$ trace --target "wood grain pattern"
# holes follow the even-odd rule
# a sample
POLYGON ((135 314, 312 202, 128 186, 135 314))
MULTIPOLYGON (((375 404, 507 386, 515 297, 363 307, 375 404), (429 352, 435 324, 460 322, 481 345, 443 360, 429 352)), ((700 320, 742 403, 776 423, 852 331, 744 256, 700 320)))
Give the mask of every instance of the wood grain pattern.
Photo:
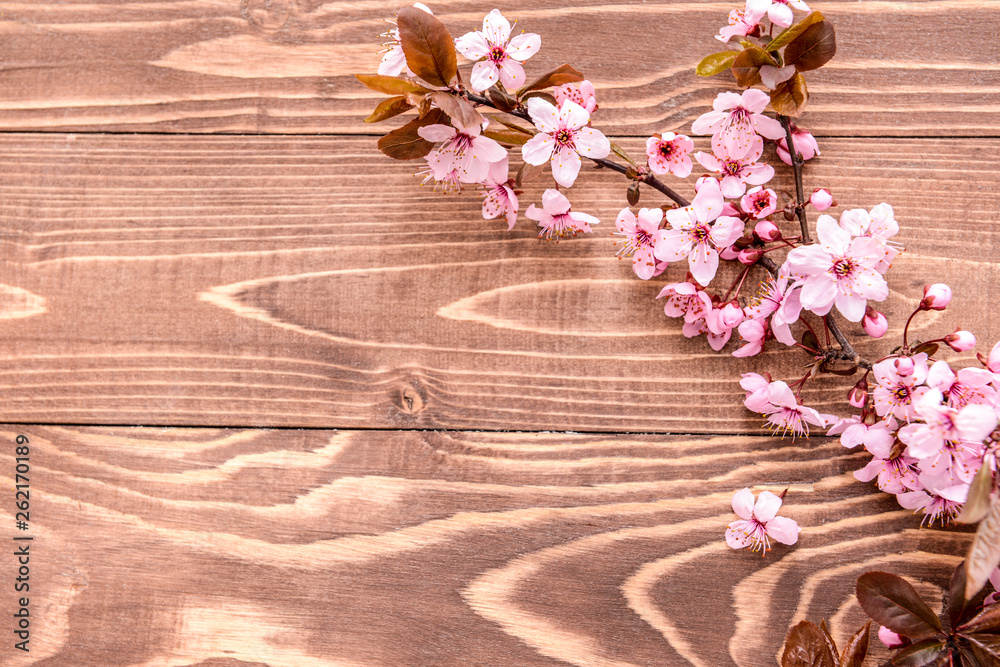
MULTIPOLYGON (((853 581, 861 571, 878 568, 906 574, 936 599, 971 535, 961 531, 918 528, 919 520, 849 474, 864 461, 832 439, 784 440, 756 437, 585 436, 581 435, 62 427, 29 426, 0 433, 0 442, 24 433, 30 439, 32 471, 32 654, 16 656, 6 641, 0 647, 4 666, 309 667, 388 665, 675 665, 760 667, 772 664, 789 623, 826 617, 840 644, 864 618, 853 597, 853 581), (804 526, 798 546, 777 546, 765 559, 728 549, 722 541, 732 490, 746 485, 789 491, 782 513, 804 526)), ((9 485, 14 456, 0 450, 0 481, 9 485)), ((0 511, 7 535, 14 518, 6 505, 0 511)), ((5 586, 0 595, 7 610, 12 592, 5 586)))
MULTIPOLYGON (((4 4, 0 22, 0 78, 5 94, 0 106, 0 130, 286 133, 371 133, 361 122, 375 105, 378 97, 358 84, 350 74, 377 70, 379 35, 402 2, 323 2, 319 0, 192 0, 173 2, 36 0, 4 4)), ((809 77, 813 98, 807 123, 824 135, 902 136, 993 135, 1000 120, 1000 82, 995 48, 996 6, 991 0, 889 1, 828 0, 815 5, 836 24, 840 53, 829 66, 809 77)), ((528 63, 529 74, 540 74, 566 61, 584 71, 596 85, 601 106, 597 122, 607 133, 644 136, 657 131, 686 131, 729 81, 700 79, 692 73, 699 59, 721 48, 712 37, 725 22, 733 3, 688 1, 576 3, 546 1, 505 5, 505 12, 527 30, 543 35, 543 50, 528 63)), ((462 2, 437 3, 433 8, 456 34, 477 28, 494 3, 462 2)))
MULTIPOLYGON (((760 421, 741 407, 740 372, 766 370, 788 379, 796 379, 806 358, 776 347, 747 362, 713 352, 703 340, 687 340, 654 297, 665 283, 684 277, 679 265, 649 283, 635 279, 628 265, 616 260, 608 229, 624 202, 624 181, 615 174, 585 169, 573 205, 605 220, 593 236, 556 244, 538 241, 528 219, 508 233, 502 223, 483 221, 475 195, 446 196, 418 186, 413 163, 393 163, 376 152, 371 138, 92 137, 73 135, 0 136, 0 284, 17 291, 22 317, 6 320, 0 343, 0 420, 51 423, 646 431, 735 433, 759 431, 760 421)), ((997 217, 1000 195, 993 185, 999 140, 839 140, 824 141, 824 155, 807 166, 807 183, 830 186, 843 208, 892 203, 907 250, 889 275, 893 293, 886 305, 894 341, 925 280, 955 285, 954 307, 917 320, 917 338, 944 336, 960 323, 979 335, 983 351, 1000 337, 1000 324, 977 300, 1000 283, 997 217)), ((823 411, 839 411, 849 380, 822 380, 808 387, 805 399, 823 411)), ((866 355, 886 354, 894 343, 866 341, 859 348, 866 355)), ((540 199, 541 181, 522 195, 523 206, 540 199)))

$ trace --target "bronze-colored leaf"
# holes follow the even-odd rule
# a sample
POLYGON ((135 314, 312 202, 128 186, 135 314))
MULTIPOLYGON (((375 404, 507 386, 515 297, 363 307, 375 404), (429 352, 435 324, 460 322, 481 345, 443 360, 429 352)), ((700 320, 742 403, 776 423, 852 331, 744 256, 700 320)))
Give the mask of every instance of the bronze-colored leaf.
POLYGON ((827 625, 825 619, 821 619, 819 626, 830 649, 832 654, 836 659, 839 655, 839 650, 834 639, 830 633, 827 625))
POLYGON ((489 98, 499 111, 508 112, 514 111, 517 107, 517 100, 514 98, 498 84, 490 88, 487 92, 489 98))
POLYGON ((802 333, 801 342, 803 345, 811 350, 817 351, 821 349, 818 341, 812 331, 807 330, 802 333))
POLYGON ((791 628, 786 635, 783 654, 781 660, 781 667, 837 667, 836 657, 832 654, 826 638, 820 628, 810 621, 802 621, 791 628))
POLYGON ((992 571, 1000 562, 1000 494, 992 498, 989 512, 980 522, 972 543, 965 563, 966 571, 966 598, 969 599, 984 587, 992 571))
POLYGON ((836 40, 834 26, 828 21, 821 21, 811 25, 787 45, 784 52, 784 61, 786 66, 794 65, 798 71, 808 71, 817 69, 827 63, 836 54, 836 40))
POLYGON ((584 80, 584 75, 574 68, 567 64, 563 64, 553 70, 544 74, 532 82, 520 88, 516 93, 517 98, 521 99, 524 94, 528 92, 561 85, 569 83, 579 82, 584 80))
POLYGON ((544 170, 547 165, 547 163, 540 165, 535 165, 525 162, 519 169, 515 177, 515 187, 520 187, 525 183, 539 176, 544 170))
POLYGON ((634 167, 638 167, 637 163, 630 157, 624 149, 613 141, 609 141, 610 147, 612 151, 627 162, 634 167))
POLYGON ((398 115, 415 107, 407 101, 407 96, 401 95, 402 96, 393 97, 383 101, 377 106, 370 116, 365 119, 364 123, 373 123, 380 122, 398 115))
POLYGON ((481 133, 485 136, 499 142, 511 145, 524 145, 532 136, 524 133, 506 129, 499 129, 487 128, 481 133))
POLYGON ((937 639, 930 639, 913 644, 895 655, 892 660, 892 664, 897 667, 943 667, 950 663, 950 656, 945 643, 937 639))
POLYGON ((971 483, 967 499, 961 513, 956 519, 961 523, 971 524, 979 522, 988 514, 991 503, 994 483, 993 478, 992 466, 982 465, 971 483))
POLYGON ((490 117, 491 122, 494 121, 498 122, 515 131, 528 135, 529 137, 535 134, 535 130, 525 128, 514 122, 497 115, 494 115, 490 117))
POLYGON ((770 91, 770 103, 773 110, 781 115, 796 117, 804 110, 809 97, 805 79, 800 73, 796 72, 790 79, 779 84, 774 90, 770 91))
POLYGON ((482 125, 484 121, 483 117, 469 102, 462 98, 444 91, 435 91, 429 95, 434 104, 462 127, 467 128, 482 125))
POLYGON ((425 81, 438 86, 450 86, 457 75, 457 58, 453 38, 442 22, 432 15, 415 7, 405 7, 397 13, 397 26, 402 47, 407 64, 411 71, 425 81))
POLYGON ((1000 627, 1000 604, 993 604, 986 607, 978 614, 968 621, 955 629, 962 634, 996 632, 1000 627))
POLYGON ((733 51, 723 51, 706 56, 696 67, 696 73, 700 76, 706 77, 716 75, 730 68, 733 64, 738 54, 733 51))
POLYGON ((939 348, 939 344, 932 342, 927 342, 921 344, 912 350, 912 354, 926 353, 930 357, 934 356, 937 352, 939 348))
POLYGON ((627 188, 627 200, 630 206, 635 206, 639 203, 640 195, 640 183, 636 180, 627 188))
POLYGON ((524 102, 533 97, 537 97, 545 100, 554 106, 558 106, 558 103, 555 97, 550 93, 542 91, 531 91, 526 94, 520 99, 524 102))
POLYGON ((957 627, 963 620, 963 616, 967 606, 967 602, 965 598, 965 576, 964 561, 957 566, 952 575, 950 582, 945 608, 951 628, 957 627))
POLYGON ((785 46, 802 33, 802 32, 813 24, 824 20, 825 17, 818 11, 813 11, 799 22, 792 25, 785 29, 774 38, 771 42, 766 45, 765 50, 769 52, 774 52, 785 46))
POLYGON ((424 94, 432 91, 427 88, 419 85, 409 80, 398 77, 374 74, 355 74, 354 76, 367 87, 378 92, 389 95, 406 95, 411 93, 424 94))
POLYGON ((766 52, 759 47, 750 45, 735 57, 731 69, 739 85, 743 87, 750 87, 761 83, 759 71, 761 66, 766 65, 777 66, 777 62, 766 52))
POLYGON ((914 640, 918 640, 934 636, 941 631, 941 624, 936 615, 920 597, 914 588, 900 576, 891 573, 875 571, 864 573, 858 578, 856 589, 857 598, 862 608, 873 620, 895 632, 914 640))
POLYGON ((840 656, 839 667, 862 667, 868 650, 870 634, 871 622, 869 622, 852 635, 847 644, 842 655, 840 656))
POLYGON ((984 655, 985 659, 983 664, 990 665, 996 664, 996 659, 1000 659, 1000 635, 994 634, 973 634, 965 636, 973 645, 981 650, 977 651, 977 655, 984 655))
POLYGON ((380 138, 378 142, 378 148, 385 154, 393 159, 402 160, 418 159, 427 155, 433 149, 433 143, 419 136, 418 129, 423 126, 434 124, 448 124, 448 119, 440 109, 433 109, 422 118, 417 118, 410 122, 380 138))

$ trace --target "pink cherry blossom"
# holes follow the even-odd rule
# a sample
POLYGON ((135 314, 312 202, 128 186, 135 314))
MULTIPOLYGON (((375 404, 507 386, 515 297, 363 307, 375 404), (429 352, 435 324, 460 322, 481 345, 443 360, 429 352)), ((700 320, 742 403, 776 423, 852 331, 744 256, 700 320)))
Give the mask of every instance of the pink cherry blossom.
POLYGON ((952 300, 952 290, 947 284, 937 283, 938 284, 925 285, 923 298, 920 304, 920 308, 924 310, 945 310, 952 300))
POLYGON ((584 108, 572 101, 565 101, 558 109, 548 102, 538 97, 531 97, 527 103, 528 112, 539 133, 522 146, 522 155, 527 163, 540 166, 551 159, 553 176, 559 185, 570 188, 575 181, 581 167, 581 155, 591 158, 605 158, 610 152, 610 142, 600 131, 586 126, 589 121, 589 114, 584 108))
POLYGON ((571 211, 571 205, 568 199, 558 191, 554 189, 547 189, 543 194, 543 203, 541 211, 532 203, 525 213, 527 218, 538 221, 540 228, 539 237, 558 240, 564 238, 575 236, 580 233, 588 233, 592 231, 589 225, 599 223, 598 219, 592 215, 571 211))
POLYGON ((809 199, 809 202, 816 210, 821 212, 826 210, 832 206, 836 205, 832 194, 829 190, 822 188, 816 188, 809 199))
POLYGON ((507 158, 507 151, 494 140, 481 135, 482 126, 476 124, 465 128, 459 121, 452 119, 453 126, 436 124, 419 127, 417 131, 420 137, 430 142, 442 142, 440 146, 427 156, 427 160, 435 174, 457 171, 460 179, 463 183, 476 183, 484 181, 489 172, 490 164, 507 158))
POLYGON ((461 174, 456 169, 443 169, 441 161, 436 151, 431 151, 425 158, 426 168, 417 171, 415 175, 424 177, 420 185, 433 181, 435 192, 440 185, 444 194, 453 194, 462 192, 464 188, 461 178, 461 174))
POLYGON ((502 160, 492 163, 484 182, 483 203, 483 218, 489 220, 505 215, 508 225, 508 230, 513 229, 516 223, 519 206, 517 196, 513 188, 513 180, 508 177, 508 160, 505 156, 502 160))
POLYGON ((744 223, 738 218, 719 215, 723 209, 722 194, 717 183, 707 181, 698 192, 690 206, 682 209, 672 209, 666 214, 671 226, 656 244, 654 250, 655 257, 666 262, 678 261, 687 256, 692 276, 703 286, 708 284, 716 274, 719 261, 719 250, 728 247, 743 234, 744 223))
POLYGON ((767 10, 771 0, 747 0, 746 4, 744 9, 734 9, 729 13, 727 26, 722 28, 716 38, 723 43, 727 43, 734 37, 741 37, 754 33, 767 10))
POLYGON ((798 404, 794 395, 786 383, 780 381, 770 382, 764 394, 756 393, 743 401, 747 408, 755 412, 768 415, 768 422, 771 423, 775 432, 780 430, 784 434, 791 432, 793 437, 804 435, 808 436, 809 424, 820 427, 824 427, 835 418, 829 415, 823 415, 814 409, 798 404))
POLYGON ((656 298, 666 298, 664 309, 665 314, 670 317, 683 317, 686 323, 692 323, 703 319, 712 309, 711 298, 696 284, 691 282, 672 283, 663 288, 656 298))
POLYGON ((914 401, 927 391, 927 387, 922 386, 927 377, 928 370, 926 362, 927 356, 924 352, 911 358, 903 358, 911 363, 906 370, 913 370, 908 374, 900 374, 896 363, 897 359, 891 358, 873 364, 873 373, 877 383, 873 393, 875 410, 878 415, 884 417, 890 416, 908 422, 912 421, 916 415, 914 401))
POLYGON ((457 51, 470 60, 477 61, 473 68, 470 80, 470 87, 475 92, 483 92, 499 81, 510 91, 524 86, 526 79, 522 63, 536 53, 540 47, 540 37, 533 33, 526 33, 510 38, 511 25, 495 8, 483 20, 483 30, 468 33, 457 39, 455 44, 457 51))
MULTIPOLYGON (((792 137, 796 152, 800 155, 804 162, 816 156, 821 154, 815 137, 807 131, 793 127, 792 132, 792 137)), ((791 166, 792 162, 787 142, 787 137, 783 131, 781 136, 777 138, 777 144, 776 151, 779 159, 787 165, 791 166)))
POLYGON ((941 525, 947 525, 960 514, 963 502, 950 500, 941 496, 923 491, 914 491, 897 494, 897 500, 903 508, 915 510, 922 510, 925 516, 920 525, 929 520, 928 525, 932 525, 940 519, 941 525))
POLYGON ((878 635, 877 635, 880 641, 886 648, 893 649, 906 646, 910 643, 908 639, 898 634, 886 627, 879 625, 878 635))
MULTIPOLYGON (((392 28, 381 36, 388 38, 388 40, 384 45, 386 48, 378 69, 378 74, 389 76, 399 76, 402 71, 406 68, 408 74, 412 74, 407 67, 405 57, 400 40, 398 28, 392 28)), ((429 14, 434 14, 431 10, 423 4, 418 2, 413 5, 414 7, 422 10, 429 14)))
POLYGON ((855 237, 868 237, 877 241, 884 254, 874 268, 884 275, 902 250, 902 246, 897 242, 889 240, 899 232, 899 226, 894 217, 893 209, 889 204, 881 203, 870 210, 856 209, 845 211, 841 216, 839 225, 855 237))
POLYGON ((862 323, 863 328, 866 333, 873 338, 881 338, 888 331, 888 324, 887 319, 883 313, 875 310, 869 306, 866 310, 862 323))
POLYGON ((757 222, 754 227, 754 233, 766 242, 780 240, 782 236, 780 230, 772 220, 768 219, 762 219, 757 222))
POLYGON ((762 350, 768 332, 768 328, 766 320, 760 320, 748 319, 739 324, 738 329, 740 336, 746 342, 743 346, 733 352, 732 355, 739 358, 758 355, 762 350))
POLYGON ((592 83, 588 80, 587 81, 566 83, 556 87, 553 92, 558 105, 562 105, 566 101, 572 101, 584 108, 589 114, 593 114, 598 108, 596 101, 596 92, 592 83))
POLYGON ((686 178, 692 172, 692 164, 689 154, 693 149, 694 145, 690 138, 684 135, 677 135, 672 132, 667 132, 662 135, 654 135, 646 140, 646 151, 650 170, 655 174, 662 174, 671 173, 679 178, 686 178))
POLYGON ((699 163, 707 169, 715 172, 721 176, 721 190, 723 195, 728 198, 742 197, 746 191, 747 184, 759 185, 770 181, 774 175, 774 169, 769 165, 758 162, 763 152, 763 142, 761 138, 755 135, 750 139, 751 149, 742 157, 738 158, 727 156, 718 151, 713 155, 698 151, 695 156, 699 163))
POLYGON ((786 260, 792 272, 804 277, 801 298, 802 306, 818 315, 826 315, 834 305, 849 321, 860 322, 865 314, 868 299, 883 301, 888 295, 888 288, 884 278, 874 267, 883 258, 884 252, 876 240, 869 237, 853 237, 830 216, 821 215, 816 226, 819 243, 796 248, 790 251, 786 260))
POLYGON ((986 369, 972 368, 961 368, 957 373, 953 372, 947 362, 941 359, 931 366, 926 379, 927 385, 941 391, 950 406, 957 408, 970 404, 975 404, 993 406, 997 404, 998 395, 996 390, 990 385, 993 380, 993 374, 986 369))
POLYGON ((620 258, 631 256, 634 271, 639 278, 646 280, 652 277, 655 270, 655 262, 653 254, 654 244, 664 236, 666 230, 659 230, 659 224, 663 215, 661 209, 642 208, 637 216, 628 208, 623 208, 616 220, 617 231, 611 234, 624 237, 624 247, 616 253, 620 258))
POLYGON ((762 491, 756 501, 750 489, 744 488, 733 495, 732 509, 740 519, 729 524, 725 536, 728 546, 734 549, 749 547, 751 551, 760 551, 762 554, 770 550, 769 538, 786 545, 796 544, 801 529, 794 520, 776 516, 782 502, 780 497, 768 491, 762 491))
POLYGON ((790 325, 797 321, 801 312, 799 289, 801 283, 791 283, 786 267, 782 267, 776 280, 767 274, 762 283, 756 296, 746 310, 748 316, 754 319, 761 319, 771 316, 771 331, 776 339, 786 345, 794 345, 796 341, 791 333, 790 325))
POLYGON ((748 190, 742 198, 740 204, 744 212, 759 220, 769 215, 775 211, 777 203, 777 197, 775 192, 770 189, 764 189, 760 186, 748 190))
POLYGON ((732 159, 741 159, 754 149, 754 137, 760 135, 775 141, 784 135, 784 129, 779 122, 761 114, 771 99, 765 92, 755 89, 747 89, 742 95, 732 92, 724 92, 719 94, 713 104, 713 111, 704 114, 694 121, 691 131, 698 135, 713 134, 713 150, 732 159))

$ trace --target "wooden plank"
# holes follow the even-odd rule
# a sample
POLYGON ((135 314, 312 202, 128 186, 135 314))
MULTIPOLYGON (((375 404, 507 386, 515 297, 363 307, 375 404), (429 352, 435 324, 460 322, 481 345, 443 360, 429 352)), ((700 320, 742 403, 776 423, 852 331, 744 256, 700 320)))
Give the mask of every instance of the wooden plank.
MULTIPOLYGON (((0 77, 5 95, 0 107, 0 130, 211 132, 260 133, 371 133, 361 122, 378 98, 351 77, 351 73, 376 71, 384 20, 406 3, 378 1, 359 3, 270 0, 158 2, 33 0, 5 4, 0 21, 0 77)), ((813 99, 806 124, 826 135, 963 136, 996 135, 1000 112, 995 43, 995 3, 988 0, 910 2, 833 0, 815 4, 836 24, 840 55, 826 68, 809 76, 813 99)), ((708 109, 716 94, 731 85, 725 79, 701 80, 692 73, 697 61, 721 47, 713 37, 739 2, 609 2, 588 6, 547 1, 508 3, 504 11, 524 29, 543 35, 543 50, 528 63, 529 74, 539 74, 566 61, 585 71, 597 88, 601 109, 596 121, 607 133, 645 136, 656 131, 688 131, 692 120, 708 109)), ((433 7, 457 35, 477 28, 493 4, 463 1, 433 7)))
MULTIPOLYGON (((4 334, 0 339, 0 421, 42 423, 657 431, 662 432, 755 432, 761 420, 742 408, 739 373, 765 370, 790 381, 801 375, 806 356, 777 346, 748 361, 712 352, 703 339, 686 339, 654 298, 664 284, 683 278, 687 266, 675 266, 649 283, 635 279, 628 264, 616 260, 608 229, 624 202, 624 180, 610 172, 586 169, 571 196, 576 206, 603 219, 595 234, 556 244, 539 241, 524 217, 512 233, 497 221, 483 221, 475 195, 446 196, 418 186, 413 163, 395 163, 378 154, 371 139, 132 136, 0 136, 0 200, 2 207, 0 274, 4 334)), ((884 341, 864 341, 858 326, 846 326, 863 354, 877 358, 898 344, 903 321, 929 281, 945 281, 956 289, 952 309, 917 319, 914 337, 927 340, 962 326, 976 332, 985 351, 1000 337, 1000 323, 979 300, 1000 285, 1000 246, 996 216, 1000 195, 993 186, 998 140, 840 140, 824 141, 824 155, 807 166, 807 183, 830 186, 844 208, 892 202, 907 250, 889 274, 892 295, 885 305, 892 329, 884 341)), ((804 400, 825 412, 842 410, 850 379, 822 379, 807 386, 804 400)), ((522 195, 522 206, 540 199, 540 182, 522 195)), ((974 362, 968 353, 955 356, 961 365, 974 362)), ((775 187, 791 189, 786 177, 775 187)))
MULTIPOLYGON (((30 439, 30 523, 30 571, 31 653, 25 656, 4 641, 0 654, 7 667, 41 664, 174 666, 539 665, 772 665, 787 627, 798 620, 827 618, 839 645, 865 618, 853 598, 854 579, 865 570, 880 569, 904 573, 937 599, 968 542, 968 531, 918 529, 919 519, 850 475, 867 457, 844 450, 834 438, 795 441, 744 437, 591 436, 587 435, 35 427, 0 433, 8 444, 20 433, 30 439), (766 557, 731 550, 722 542, 733 492, 746 485, 789 492, 781 513, 798 521, 803 529, 796 546, 777 545, 766 557)), ((13 444, 0 450, 3 486, 12 485, 13 444)), ((8 502, 0 511, 8 541, 13 532, 13 509, 8 502)), ((3 609, 12 609, 12 589, 2 587, 3 609)))

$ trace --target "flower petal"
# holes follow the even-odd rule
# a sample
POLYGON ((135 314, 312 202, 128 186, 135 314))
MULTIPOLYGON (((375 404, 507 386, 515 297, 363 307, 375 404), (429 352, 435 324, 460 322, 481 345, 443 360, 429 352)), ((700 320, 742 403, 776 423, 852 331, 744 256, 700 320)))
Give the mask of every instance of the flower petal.
POLYGON ((560 105, 560 124, 570 130, 577 130, 585 126, 590 121, 590 114, 580 105, 568 99, 560 105))
POLYGON ((554 153, 551 160, 553 177, 558 184, 565 187, 571 187, 576 179, 581 167, 581 158, 576 152, 564 145, 554 153))
POLYGON ((507 45, 507 53, 508 57, 523 62, 539 51, 540 47, 540 35, 533 33, 523 33, 512 38, 507 45))
POLYGON ((538 133, 522 146, 522 155, 526 163, 534 165, 542 165, 550 159, 555 143, 553 139, 550 135, 543 133, 538 133))
POLYGON ((611 153, 610 143, 606 136, 601 132, 595 129, 587 127, 582 127, 576 131, 574 138, 574 143, 579 154, 586 157, 598 159, 606 157, 611 153))
POLYGON ((498 81, 499 73, 497 66, 491 61, 487 60, 483 60, 474 64, 470 79, 470 86, 474 92, 481 92, 486 90, 492 86, 498 81))
POLYGON ((559 130, 559 112, 557 108, 549 102, 543 99, 536 97, 531 97, 526 103, 528 112, 537 129, 543 132, 553 133, 559 130))
POLYGON ((800 530, 798 524, 794 520, 784 517, 776 517, 767 523, 765 530, 768 536, 781 543, 788 545, 796 544, 800 530))
POLYGON ((773 493, 768 491, 762 491, 758 498, 753 510, 753 516, 762 523, 766 523, 772 520, 775 516, 782 503, 781 499, 773 493))
POLYGON ((749 488, 744 488, 734 494, 731 502, 733 510, 741 519, 749 520, 753 517, 754 503, 754 498, 753 494, 749 488))
POLYGON ((509 90, 515 90, 524 85, 526 81, 526 77, 524 69, 520 62, 507 57, 500 66, 500 70, 499 77, 502 84, 509 90))
POLYGON ((490 48, 481 32, 476 31, 467 33, 457 39, 455 45, 457 51, 470 60, 479 60, 485 57, 489 54, 490 48))
POLYGON ((485 18, 483 24, 483 33, 486 39, 493 45, 505 45, 509 39, 511 27, 509 22, 504 18, 498 9, 493 9, 485 18))

